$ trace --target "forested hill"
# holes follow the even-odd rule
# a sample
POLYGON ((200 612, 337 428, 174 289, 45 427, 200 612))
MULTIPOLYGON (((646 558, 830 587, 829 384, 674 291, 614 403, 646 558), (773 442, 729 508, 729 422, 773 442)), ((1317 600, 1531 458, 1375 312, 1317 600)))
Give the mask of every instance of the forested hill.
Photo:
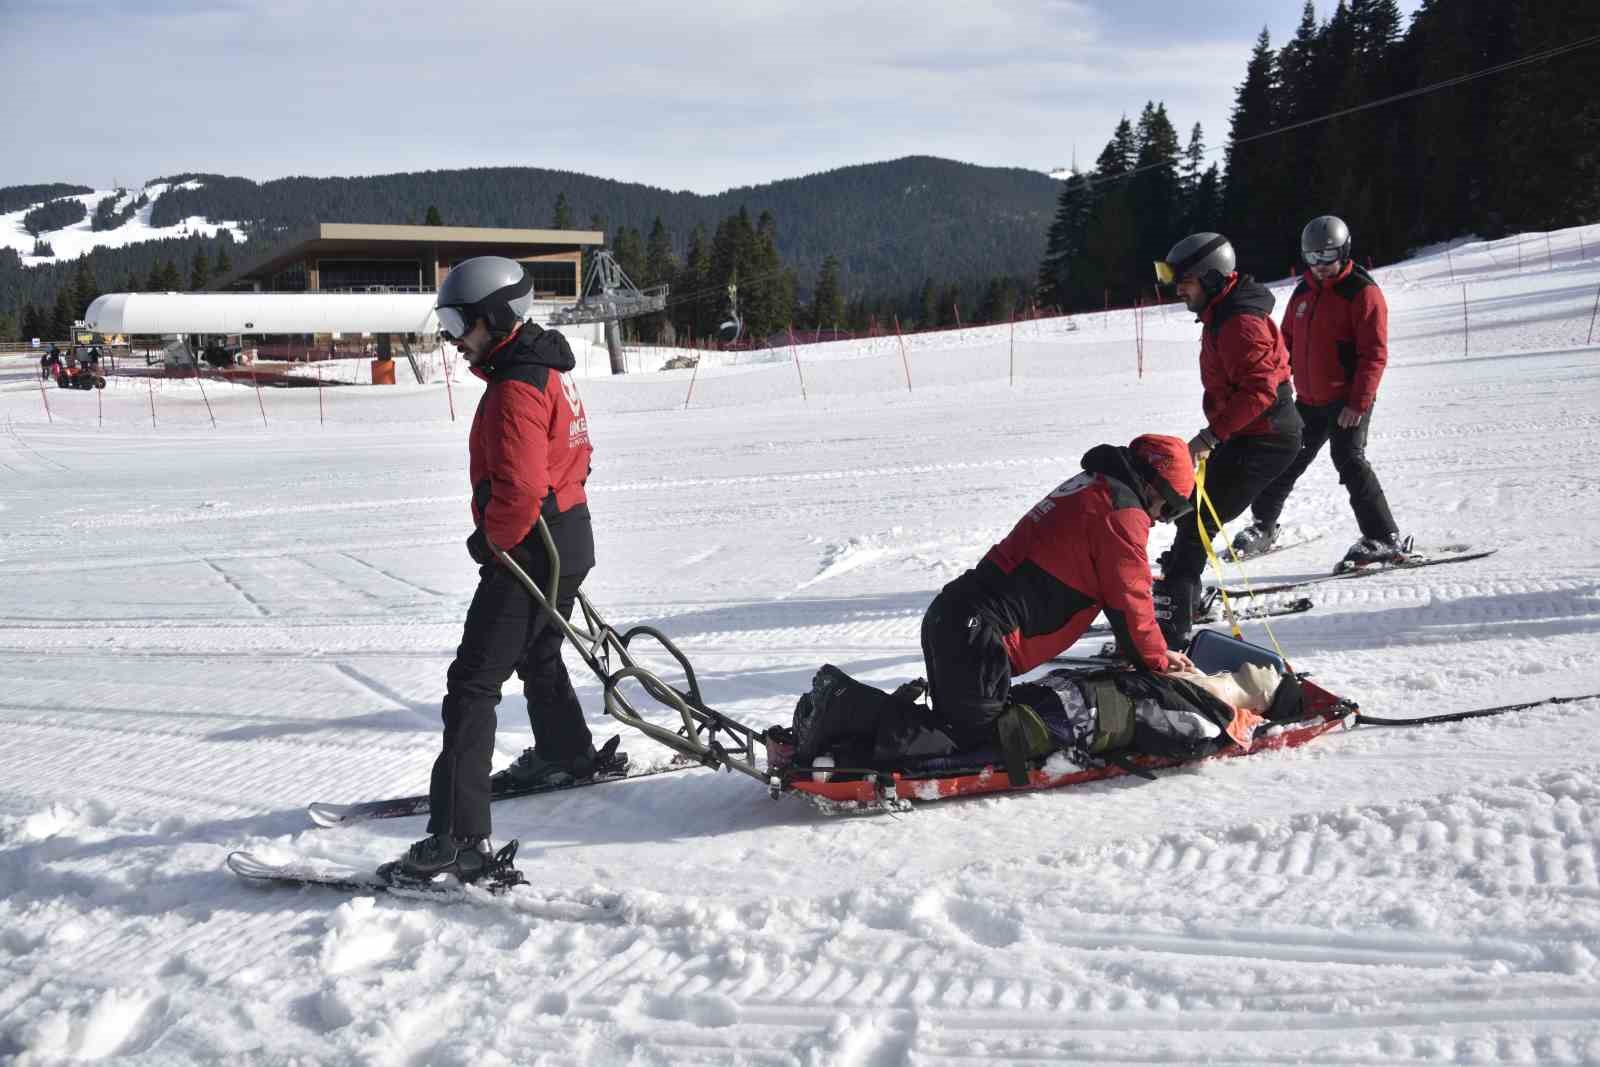
POLYGON ((779 255, 807 287, 828 255, 839 257, 841 286, 866 296, 913 290, 927 278, 953 280, 1006 275, 1031 276, 1037 267, 1060 185, 1043 173, 1019 169, 982 167, 931 157, 909 157, 887 162, 861 165, 707 196, 534 167, 481 168, 346 178, 289 178, 263 182, 213 175, 180 175, 167 180, 175 186, 199 178, 198 188, 171 188, 155 204, 151 222, 158 227, 195 215, 218 220, 248 220, 252 227, 241 238, 270 238, 309 222, 422 223, 433 206, 445 224, 504 227, 548 227, 555 223, 558 198, 565 197, 567 225, 615 232, 623 225, 647 234, 659 215, 681 257, 696 225, 712 233, 720 221, 744 206, 753 218, 769 210, 776 221, 779 255))

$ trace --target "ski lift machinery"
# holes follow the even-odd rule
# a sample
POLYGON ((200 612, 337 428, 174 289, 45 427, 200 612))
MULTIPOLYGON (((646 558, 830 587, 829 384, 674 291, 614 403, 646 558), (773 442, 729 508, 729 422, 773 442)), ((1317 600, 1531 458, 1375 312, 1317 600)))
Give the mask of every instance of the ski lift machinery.
POLYGON ((660 285, 642 291, 635 286, 608 250, 599 248, 594 254, 578 302, 572 306, 558 309, 550 315, 549 324, 555 326, 602 322, 613 374, 626 373, 619 326, 619 320, 665 311, 668 286, 660 285))

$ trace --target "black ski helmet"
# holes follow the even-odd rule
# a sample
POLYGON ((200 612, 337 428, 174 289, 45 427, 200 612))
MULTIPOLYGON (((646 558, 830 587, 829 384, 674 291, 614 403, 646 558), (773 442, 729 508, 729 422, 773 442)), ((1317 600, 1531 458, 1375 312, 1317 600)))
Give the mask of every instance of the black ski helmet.
POLYGON ((1341 264, 1350 258, 1351 238, 1349 228, 1342 219, 1331 215, 1324 215, 1313 219, 1304 227, 1301 236, 1302 257, 1308 265, 1325 265, 1336 261, 1341 264), (1330 259, 1328 254, 1337 252, 1337 260, 1330 259))
POLYGON ((455 264, 439 287, 435 307, 442 331, 454 339, 471 330, 477 319, 485 319, 492 334, 503 335, 513 332, 528 315, 533 303, 533 278, 518 261, 498 256, 480 256, 455 264))
POLYGON ((1233 247, 1226 237, 1213 232, 1201 232, 1186 237, 1172 246, 1165 259, 1156 264, 1157 279, 1164 284, 1174 284, 1188 277, 1196 277, 1207 294, 1214 296, 1221 290, 1236 268, 1236 257, 1233 247))

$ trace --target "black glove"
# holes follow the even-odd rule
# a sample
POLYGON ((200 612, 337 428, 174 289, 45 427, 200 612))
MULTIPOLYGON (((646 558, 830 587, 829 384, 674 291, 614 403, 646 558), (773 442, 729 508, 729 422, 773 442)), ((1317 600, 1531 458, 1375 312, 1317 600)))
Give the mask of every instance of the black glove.
POLYGON ((469 554, 474 561, 481 565, 487 565, 496 561, 497 557, 495 556, 485 533, 481 527, 477 527, 467 540, 466 545, 469 554))

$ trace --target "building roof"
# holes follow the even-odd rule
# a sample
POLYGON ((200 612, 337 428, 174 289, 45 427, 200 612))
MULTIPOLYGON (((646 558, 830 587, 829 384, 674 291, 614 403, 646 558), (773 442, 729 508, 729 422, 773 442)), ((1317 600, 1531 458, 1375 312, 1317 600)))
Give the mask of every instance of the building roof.
POLYGON ((444 259, 460 259, 478 255, 502 255, 518 259, 579 251, 585 247, 605 245, 605 235, 601 231, 338 223, 317 223, 294 235, 290 244, 257 259, 212 282, 211 289, 225 289, 245 280, 267 280, 281 271, 308 258, 349 253, 373 254, 403 258, 432 254, 444 259))

